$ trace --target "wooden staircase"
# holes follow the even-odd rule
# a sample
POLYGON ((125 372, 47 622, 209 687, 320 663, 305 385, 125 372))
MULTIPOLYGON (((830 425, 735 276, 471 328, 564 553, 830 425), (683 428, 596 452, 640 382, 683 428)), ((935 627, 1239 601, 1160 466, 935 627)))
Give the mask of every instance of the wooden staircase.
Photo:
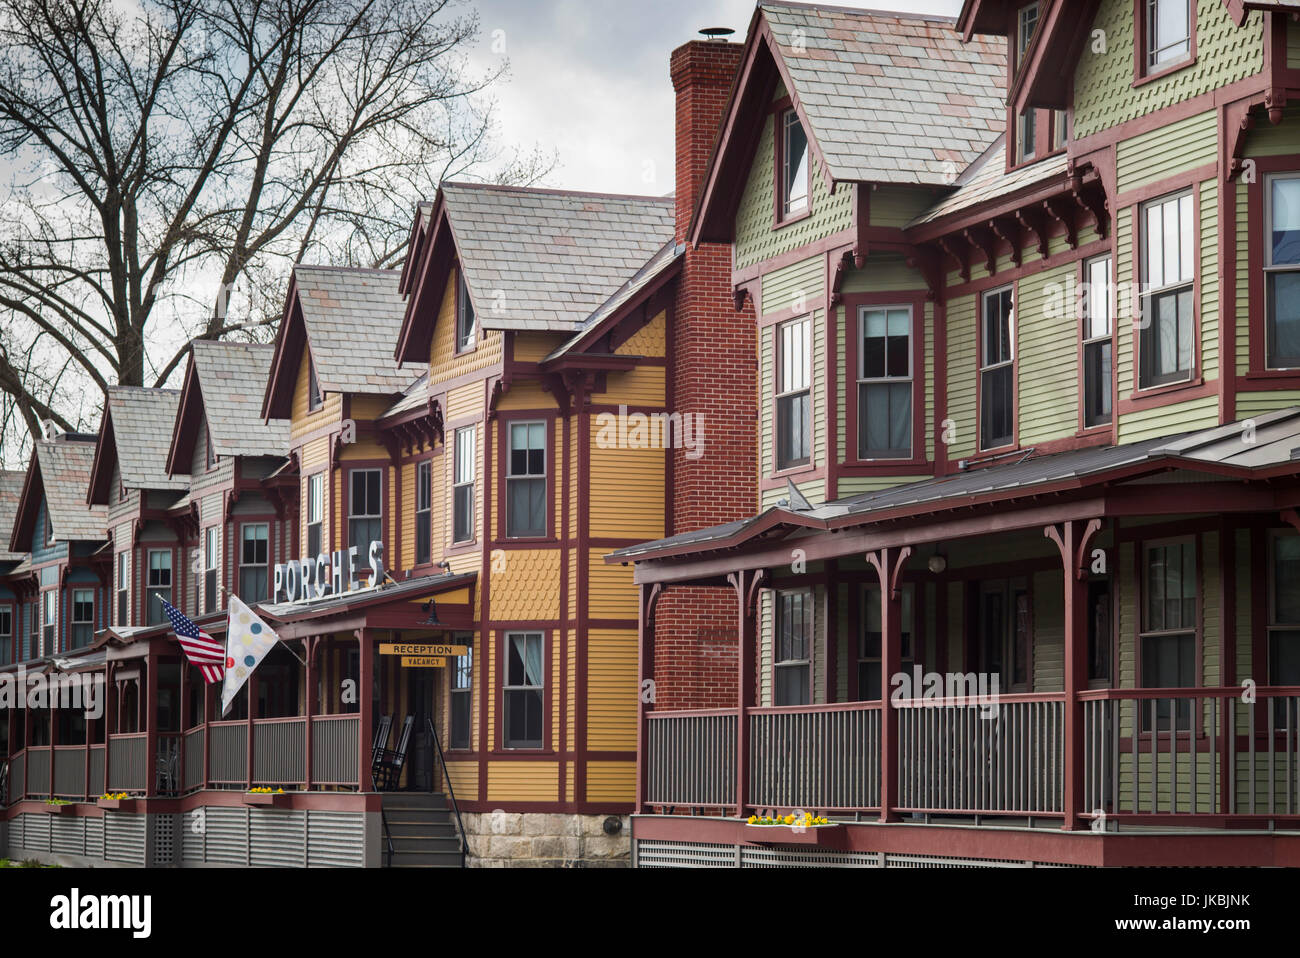
POLYGON ((381 848, 385 867, 402 868, 464 868, 460 839, 445 795, 438 793, 412 792, 385 792, 383 796, 383 811, 387 829, 381 837, 381 848), (390 840, 392 845, 391 863, 387 847, 390 840))

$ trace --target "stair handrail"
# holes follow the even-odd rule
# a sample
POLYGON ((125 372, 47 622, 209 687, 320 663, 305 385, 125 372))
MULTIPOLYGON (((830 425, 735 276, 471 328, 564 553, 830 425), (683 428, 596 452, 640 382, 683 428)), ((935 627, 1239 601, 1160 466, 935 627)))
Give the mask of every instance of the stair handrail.
POLYGON ((386 863, 385 867, 392 868, 394 853, 394 845, 386 815, 386 811, 383 807, 381 802, 381 821, 385 837, 386 845, 386 863))
POLYGON ((426 721, 434 743, 447 785, 447 795, 456 820, 460 842, 461 868, 465 867, 468 844, 467 836, 454 792, 454 788, 440 741, 435 725, 430 718, 426 716, 426 721))

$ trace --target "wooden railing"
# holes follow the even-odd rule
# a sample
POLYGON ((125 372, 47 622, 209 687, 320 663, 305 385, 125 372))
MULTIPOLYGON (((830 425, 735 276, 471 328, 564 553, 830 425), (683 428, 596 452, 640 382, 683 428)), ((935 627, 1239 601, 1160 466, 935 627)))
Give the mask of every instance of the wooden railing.
POLYGON ((647 803, 659 805, 697 807, 718 807, 734 805, 736 784, 736 714, 734 710, 663 713, 648 713, 644 771, 647 803))
POLYGON ((109 736, 107 751, 107 790, 114 792, 145 793, 152 784, 153 769, 149 767, 147 751, 147 733, 133 733, 109 736))
POLYGON ((816 707, 749 709, 750 737, 749 804, 756 808, 790 808, 826 810, 878 809, 880 798, 880 706, 878 702, 816 707))
POLYGON ((312 771, 311 778, 314 783, 328 785, 357 786, 359 773, 359 745, 360 723, 359 716, 355 714, 316 716, 312 718, 312 771))
POLYGON ((254 738, 253 747, 254 765, 253 784, 258 785, 300 785, 306 783, 306 718, 291 718, 255 720, 254 725, 254 738))

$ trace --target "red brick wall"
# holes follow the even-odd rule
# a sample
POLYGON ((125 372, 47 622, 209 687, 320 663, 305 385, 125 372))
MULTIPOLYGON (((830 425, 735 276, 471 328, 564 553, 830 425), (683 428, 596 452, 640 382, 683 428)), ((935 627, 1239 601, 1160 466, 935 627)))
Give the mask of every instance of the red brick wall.
MULTIPOLYGON (((752 516, 756 505, 756 325, 751 305, 739 313, 734 305, 730 245, 706 244, 688 251, 675 302, 670 377, 674 411, 699 415, 703 434, 702 454, 692 459, 684 449, 672 452, 671 534, 678 534, 752 516)), ((736 703, 736 602, 728 589, 673 589, 661 598, 655 623, 656 709, 733 707, 736 703)), ((676 94, 676 201, 678 242, 686 242, 702 184, 722 124, 743 49, 741 44, 696 40, 672 54, 671 74, 676 94)))

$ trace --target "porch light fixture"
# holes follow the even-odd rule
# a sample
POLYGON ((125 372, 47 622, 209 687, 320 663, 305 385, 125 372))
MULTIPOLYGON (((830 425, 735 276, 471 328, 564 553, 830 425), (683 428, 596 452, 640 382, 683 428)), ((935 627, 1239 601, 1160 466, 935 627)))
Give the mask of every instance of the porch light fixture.
POLYGON ((946 557, 941 554, 937 554, 930 557, 928 561, 928 568, 931 573, 937 575, 941 574, 946 570, 947 566, 946 557))
POLYGON ((436 600, 431 598, 422 605, 422 609, 427 615, 426 620, 419 624, 423 625, 430 625, 437 626, 442 624, 438 618, 436 604, 436 600))

